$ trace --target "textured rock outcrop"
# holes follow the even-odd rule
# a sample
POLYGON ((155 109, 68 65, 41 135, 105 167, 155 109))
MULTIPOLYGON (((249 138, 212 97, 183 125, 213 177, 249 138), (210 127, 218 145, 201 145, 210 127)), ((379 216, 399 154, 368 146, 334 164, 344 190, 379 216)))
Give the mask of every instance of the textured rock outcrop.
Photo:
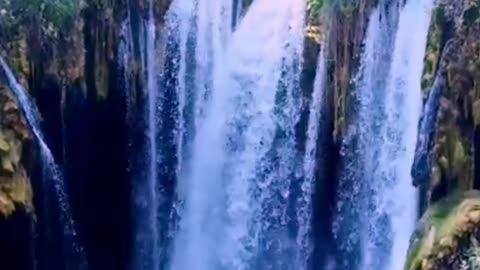
POLYGON ((417 152, 416 162, 413 169, 414 182, 427 190, 425 202, 434 201, 455 189, 469 190, 474 187, 478 187, 480 177, 477 164, 480 150, 477 140, 478 112, 480 92, 480 62, 478 58, 480 51, 480 20, 478 14, 480 7, 478 2, 467 0, 463 1, 441 1, 434 12, 429 38, 423 82, 426 98, 433 101, 434 110, 424 112, 424 119, 430 117, 434 128, 426 134, 421 134, 420 140, 426 141, 417 152))
MULTIPOLYGON (((0 157, 1 161, 0 172, 0 215, 8 216, 12 214, 18 207, 22 207, 29 212, 33 211, 32 200, 32 191, 29 172, 26 166, 31 160, 32 156, 31 134, 20 110, 9 88, 5 83, 3 71, 0 71, 0 157)), ((13 66, 20 71, 22 83, 26 83, 26 75, 29 68, 26 58, 26 41, 24 35, 19 35, 16 39, 6 43, 1 43, 6 50, 13 66)))
POLYGON ((31 136, 15 102, 11 95, 4 85, 0 84, 0 158, 1 162, 0 167, 0 215, 9 216, 14 212, 17 206, 24 206, 28 211, 32 210, 32 192, 30 182, 30 178, 26 171, 24 163, 25 159, 24 153, 28 153, 31 136))
POLYGON ((411 243, 405 268, 406 270, 461 269, 460 265, 464 259, 463 251, 469 247, 471 237, 477 237, 480 229, 480 192, 472 190, 464 193, 456 192, 440 200, 431 206, 423 216, 411 240, 411 243))
POLYGON ((480 53, 480 1, 466 0, 458 1, 440 0, 434 12, 430 31, 422 85, 428 105, 425 109, 423 119, 430 122, 421 124, 425 131, 420 134, 415 161, 412 171, 414 183, 423 189, 423 207, 427 210, 412 240, 406 269, 467 269, 468 259, 464 255, 474 242, 478 241, 480 224, 479 192, 471 190, 480 187, 480 134, 479 126, 480 92, 480 62, 478 57, 480 53))
POLYGON ((465 248, 470 237, 478 235, 480 223, 480 192, 472 190, 464 193, 456 192, 440 200, 431 206, 423 216, 412 238, 405 269, 410 270, 456 269, 460 269, 459 265, 462 255, 459 251, 465 248))

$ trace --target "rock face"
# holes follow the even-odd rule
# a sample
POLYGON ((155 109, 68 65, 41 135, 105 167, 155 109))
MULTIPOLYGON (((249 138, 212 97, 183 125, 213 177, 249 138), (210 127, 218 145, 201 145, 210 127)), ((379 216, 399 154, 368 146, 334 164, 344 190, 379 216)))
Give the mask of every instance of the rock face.
MULTIPOLYGON (((1 161, 0 172, 0 216, 8 216, 12 214, 18 206, 23 207, 31 213, 32 207, 32 193, 30 181, 30 168, 26 168, 31 161, 32 154, 31 139, 31 135, 24 119, 11 93, 8 88, 3 82, 3 73, 0 71, 0 157, 1 161)), ((27 63, 25 50, 26 46, 26 42, 22 35, 18 35, 16 39, 9 42, 0 42, 7 51, 13 65, 23 74, 29 68, 27 63)), ((21 78, 22 82, 26 83, 26 77, 22 75, 21 78)))
POLYGON ((478 238, 479 193, 471 189, 480 187, 479 113, 480 95, 480 62, 478 56, 480 52, 480 1, 464 0, 460 1, 440 0, 434 13, 429 38, 422 86, 425 92, 425 97, 430 106, 424 113, 424 119, 430 119, 429 127, 420 135, 416 158, 412 171, 414 183, 423 189, 423 207, 426 211, 412 240, 406 269, 471 269, 460 267, 468 264, 468 258, 461 257, 478 238))
MULTIPOLYGON (((34 162, 36 154, 32 141, 32 136, 20 110, 9 89, 3 82, 3 73, 0 71, 0 159, 1 161, 0 172, 0 261, 5 263, 2 267, 9 269, 31 269, 32 267, 29 254, 31 242, 30 234, 33 217, 33 195, 31 183, 34 162)), ((18 65, 22 61, 16 57, 11 57, 17 61, 11 61, 18 65)), ((18 46, 16 50, 18 53, 22 47, 18 46)), ((10 55, 16 55, 12 50, 10 55)))
POLYGON ((11 215, 15 210, 18 205, 32 211, 32 193, 30 183, 30 179, 25 168, 25 162, 28 157, 28 152, 31 151, 30 142, 31 136, 13 98, 5 87, 0 84, 0 157, 1 161, 0 172, 0 215, 7 216, 11 215), (26 158, 23 153, 27 154, 26 158))
POLYGON ((434 113, 435 128, 431 134, 429 157, 429 166, 423 167, 429 171, 424 175, 430 176, 426 183, 424 179, 415 179, 415 182, 420 183, 428 190, 425 200, 428 204, 430 200, 434 201, 457 188, 467 190, 479 186, 480 177, 477 164, 480 150, 478 149, 477 134, 478 119, 476 120, 480 94, 480 64, 478 60, 480 27, 480 20, 478 14, 480 8, 478 1, 441 1, 435 11, 432 25, 430 30, 423 84, 426 96, 438 95, 433 89, 441 88, 440 97, 436 99, 438 109, 434 113))
MULTIPOLYGON (((123 90, 123 69, 117 55, 124 20, 130 15, 132 31, 138 41, 148 12, 148 1, 106 1, 102 0, 70 1, 76 5, 72 10, 70 6, 55 7, 68 1, 18 1, 0 0, 0 54, 5 58, 36 103, 43 118, 41 123, 46 140, 56 160, 61 166, 65 175, 67 191, 82 243, 86 246, 90 263, 100 269, 127 269, 131 243, 131 184, 128 170, 129 154, 128 128, 125 120, 127 108, 123 90), (44 6, 38 3, 51 3, 44 6)), ((55 254, 62 254, 62 240, 54 236, 62 234, 62 227, 55 223, 58 219, 56 198, 49 183, 50 179, 44 179, 39 163, 37 149, 16 105, 0 73, 0 260, 7 269, 30 270, 34 267, 23 262, 31 262, 29 237, 24 241, 22 236, 32 236, 31 220, 35 220, 36 248, 38 253, 37 269, 64 269, 55 254)), ((143 107, 143 75, 140 68, 140 42, 135 45, 134 57, 130 60, 129 75, 135 96, 135 103, 131 109, 135 111, 143 107)), ((158 18, 163 18, 170 1, 155 1, 154 12, 158 18)), ((133 118, 133 132, 141 132, 140 119, 133 118)), ((158 20, 159 27, 164 21, 158 20)))
POLYGON ((471 237, 477 237, 480 224, 480 192, 472 190, 467 192, 456 192, 434 203, 426 212, 421 219, 417 228, 411 240, 411 244, 405 268, 406 270, 431 269, 461 269, 459 264, 464 260, 462 251, 469 246, 471 237))

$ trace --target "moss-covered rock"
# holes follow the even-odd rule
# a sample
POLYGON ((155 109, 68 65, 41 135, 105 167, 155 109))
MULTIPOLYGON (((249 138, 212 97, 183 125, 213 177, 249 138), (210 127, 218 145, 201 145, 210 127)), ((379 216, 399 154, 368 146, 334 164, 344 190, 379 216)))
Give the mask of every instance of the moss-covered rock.
POLYGON ((15 211, 18 206, 22 207, 28 211, 32 210, 32 191, 30 183, 30 179, 23 164, 24 158, 23 156, 26 144, 30 141, 31 136, 28 130, 25 122, 8 89, 0 83, 0 215, 9 216, 15 211))
POLYGON ((455 268, 438 268, 447 265, 453 261, 452 257, 458 256, 458 249, 462 247, 459 244, 463 239, 468 238, 476 226, 480 226, 480 191, 473 190, 466 192, 455 192, 449 196, 440 200, 432 205, 426 212, 421 219, 411 240, 405 267, 406 270, 457 269, 455 268))
MULTIPOLYGON (((333 107, 335 123, 334 131, 334 136, 336 140, 340 140, 345 134, 346 129, 352 119, 349 114, 352 109, 352 104, 350 92, 352 88, 352 79, 356 73, 359 66, 359 56, 361 55, 362 47, 370 15, 373 7, 377 4, 376 0, 369 0, 365 1, 352 1, 349 3, 354 3, 354 8, 349 12, 343 12, 346 10, 334 9, 332 23, 329 32, 329 54, 331 58, 332 65, 331 74, 332 79, 328 88, 333 90, 332 100, 328 104, 333 107)), ((345 1, 336 1, 342 3, 345 1)))
POLYGON ((468 190, 480 184, 475 182, 480 171, 475 165, 479 149, 475 138, 480 120, 480 64, 478 57, 480 50, 480 19, 475 12, 479 10, 478 1, 472 0, 438 0, 438 5, 434 11, 429 33, 422 84, 424 92, 428 94, 432 88, 434 80, 439 77, 445 78, 445 85, 438 103, 438 112, 435 120, 436 126, 430 148, 430 181, 425 188, 427 194, 425 199, 426 205, 457 189, 468 190))
POLYGON ((446 24, 445 11, 445 6, 439 6, 434 9, 432 16, 432 21, 429 32, 428 37, 428 42, 426 51, 424 68, 422 80, 422 88, 425 92, 429 90, 432 86, 435 78, 435 74, 437 70, 440 58, 441 50, 444 45, 445 40, 444 40, 446 24))

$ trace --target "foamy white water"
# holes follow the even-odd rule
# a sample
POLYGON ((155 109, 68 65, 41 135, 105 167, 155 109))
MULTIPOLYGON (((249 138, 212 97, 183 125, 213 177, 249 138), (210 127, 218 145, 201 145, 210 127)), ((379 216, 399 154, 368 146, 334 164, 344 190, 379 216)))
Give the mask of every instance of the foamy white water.
POLYGON ((410 237, 413 231, 417 216, 417 193, 412 184, 411 172, 414 156, 422 105, 421 78, 431 12, 434 3, 430 0, 414 1, 407 1, 405 7, 394 1, 380 1, 377 8, 372 13, 366 38, 361 70, 356 89, 359 101, 358 118, 350 136, 356 139, 345 145, 344 151, 356 151, 349 156, 355 159, 345 166, 346 176, 341 180, 347 182, 353 179, 353 188, 341 187, 337 220, 337 235, 345 238, 345 251, 354 256, 356 244, 360 248, 357 252, 360 256, 360 270, 402 270, 410 237), (399 14, 398 23, 391 19, 397 12, 399 14), (391 10, 386 13, 388 5, 391 10))
POLYGON ((416 189, 412 186, 411 168, 414 158, 418 132, 418 126, 422 111, 422 102, 421 79, 433 4, 433 0, 409 0, 401 13, 396 39, 395 48, 389 79, 388 92, 386 104, 387 112, 387 119, 389 128, 384 136, 387 146, 382 150, 388 150, 383 153, 381 166, 383 173, 395 176, 396 180, 390 191, 386 192, 384 199, 391 217, 393 236, 393 243, 388 270, 403 270, 411 234, 415 228, 417 218, 418 196, 416 189))
MULTIPOLYGON (((195 137, 193 141, 191 156, 185 179, 180 179, 185 202, 175 246, 172 269, 250 269, 263 254, 261 250, 269 245, 258 238, 259 234, 268 233, 268 226, 275 225, 280 214, 285 221, 279 221, 279 226, 286 230, 287 203, 282 201, 288 199, 290 184, 296 174, 290 160, 298 157, 295 148, 294 128, 299 118, 301 99, 299 80, 303 48, 303 32, 305 7, 303 1, 289 1, 283 0, 272 6, 270 1, 262 0, 255 1, 230 39, 231 22, 233 5, 228 1, 210 1, 198 1, 197 14, 196 60, 195 85, 197 94, 195 98, 195 137), (278 205, 277 212, 267 213, 265 207, 272 202, 278 205), (267 152, 275 148, 278 164, 267 152), (283 134, 280 141, 275 142, 276 134, 283 134), (275 194, 282 194, 282 198, 276 201, 275 194), (264 173, 270 167, 275 169, 270 173, 264 173), (268 23, 264 21, 265 16, 269 18, 268 23)), ((295 239, 290 236, 285 236, 293 239, 286 239, 289 245, 295 246, 295 239)), ((271 252, 280 254, 277 250, 271 252)))
POLYGON ((315 188, 317 156, 317 152, 323 150, 318 148, 317 142, 320 134, 321 122, 321 115, 323 100, 325 96, 325 91, 327 71, 326 50, 326 45, 323 44, 320 51, 317 64, 317 68, 312 96, 310 101, 306 148, 303 164, 304 176, 304 181, 301 186, 302 197, 300 196, 297 208, 297 217, 299 229, 297 237, 297 243, 303 251, 299 254, 297 264, 300 269, 307 269, 308 260, 312 254, 313 244, 311 239, 312 227, 311 227, 313 208, 312 196, 315 188))
POLYGON ((179 159, 181 166, 178 173, 178 188, 179 196, 184 203, 184 208, 180 210, 181 214, 180 229, 175 240, 171 269, 213 269, 218 260, 216 253, 219 249, 205 248, 211 246, 215 246, 217 242, 218 216, 212 212, 221 207, 219 199, 222 193, 217 190, 220 186, 218 174, 221 170, 222 150, 221 140, 219 136, 221 129, 217 127, 218 121, 213 117, 208 119, 215 102, 215 97, 225 60, 225 49, 231 30, 230 24, 226 23, 232 18, 232 6, 230 1, 206 0, 200 0, 193 3, 179 0, 173 3, 171 11, 176 21, 179 37, 180 59, 178 76, 179 84, 177 91, 180 107, 179 132, 177 136, 179 159), (190 27, 196 26, 194 34, 195 55, 193 64, 187 55, 190 27), (195 67, 195 78, 193 83, 194 95, 188 95, 193 90, 187 88, 186 79, 187 69, 191 69, 192 63, 195 67), (191 143, 191 149, 182 149, 187 144, 183 141, 185 132, 195 133, 195 137, 191 143), (184 115, 188 97, 193 105, 193 116, 184 115), (193 122, 193 130, 186 130, 185 122, 193 122), (184 153, 192 154, 184 157, 184 153), (186 119, 186 117, 193 117, 193 119, 186 119), (208 153, 208 158, 203 157, 208 153))

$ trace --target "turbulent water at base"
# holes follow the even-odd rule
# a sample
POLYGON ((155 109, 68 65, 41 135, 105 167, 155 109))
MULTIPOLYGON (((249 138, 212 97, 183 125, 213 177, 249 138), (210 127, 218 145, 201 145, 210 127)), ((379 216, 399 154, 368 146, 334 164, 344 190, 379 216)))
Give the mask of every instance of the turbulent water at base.
POLYGON ((371 16, 367 34, 361 69, 356 88, 359 105, 357 112, 358 118, 342 149, 345 164, 340 182, 335 228, 335 235, 341 243, 341 249, 344 254, 340 269, 397 270, 403 269, 409 238, 413 230, 417 215, 417 196, 409 173, 413 162, 422 103, 421 86, 421 77, 432 4, 432 0, 409 0, 403 8, 401 2, 389 1, 380 1, 379 6, 371 16), (399 10, 400 14, 398 24, 390 19, 399 10))
MULTIPOLYGON (((23 86, 19 83, 12 71, 2 57, 0 57, 0 66, 6 77, 8 84, 16 99, 24 115, 31 130, 37 141, 40 150, 43 173, 45 180, 45 185, 49 186, 52 185, 59 204, 60 216, 59 216, 63 231, 63 254, 65 266, 69 269, 86 269, 86 258, 82 246, 78 243, 75 225, 71 215, 70 206, 66 192, 62 173, 55 161, 51 151, 45 141, 41 128, 41 122, 39 113, 35 103, 32 102, 23 86)), ((45 196, 50 197, 47 193, 45 196)))

